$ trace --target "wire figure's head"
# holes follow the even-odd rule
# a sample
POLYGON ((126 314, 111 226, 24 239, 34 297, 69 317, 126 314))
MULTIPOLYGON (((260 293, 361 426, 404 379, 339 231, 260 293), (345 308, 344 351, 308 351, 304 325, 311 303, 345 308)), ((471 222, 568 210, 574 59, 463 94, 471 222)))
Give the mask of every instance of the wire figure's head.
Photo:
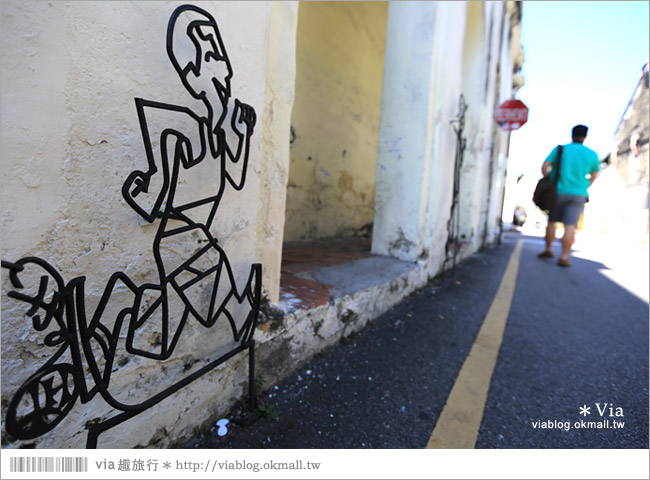
POLYGON ((209 13, 198 7, 191 5, 183 5, 175 10, 170 19, 167 32, 167 49, 168 55, 175 69, 178 73, 184 85, 193 97, 206 101, 213 104, 216 99, 225 107, 231 94, 230 82, 233 72, 215 20, 209 13))

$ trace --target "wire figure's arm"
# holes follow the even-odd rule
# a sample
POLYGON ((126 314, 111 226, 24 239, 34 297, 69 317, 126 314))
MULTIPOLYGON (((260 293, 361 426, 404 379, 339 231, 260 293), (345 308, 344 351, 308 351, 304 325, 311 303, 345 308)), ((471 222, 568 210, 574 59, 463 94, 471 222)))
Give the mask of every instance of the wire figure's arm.
POLYGON ((237 136, 236 147, 234 150, 226 143, 224 150, 226 157, 226 168, 225 175, 228 180, 236 190, 241 190, 245 182, 250 146, 250 137, 252 136, 257 119, 255 111, 251 106, 243 103, 236 99, 232 116, 231 125, 232 129, 237 136), (236 164, 243 159, 242 163, 237 170, 229 167, 228 161, 236 164))
POLYGON ((187 108, 135 98, 136 106, 148 164, 147 171, 135 170, 128 176, 122 188, 122 194, 127 202, 137 213, 151 223, 160 215, 165 199, 170 188, 171 177, 174 161, 178 160, 187 168, 201 161, 206 153, 206 138, 204 125, 205 121, 187 108), (195 157, 193 153, 192 142, 182 133, 172 128, 165 129, 160 136, 160 148, 159 159, 157 163, 146 116, 146 107, 153 109, 182 113, 190 116, 197 124, 200 141, 200 150, 195 157), (162 178, 157 181, 162 183, 156 192, 150 192, 152 178, 162 169, 162 178), (169 136, 175 137, 176 144, 169 150, 168 141, 169 136), (153 204, 150 212, 146 210, 144 206, 153 204))

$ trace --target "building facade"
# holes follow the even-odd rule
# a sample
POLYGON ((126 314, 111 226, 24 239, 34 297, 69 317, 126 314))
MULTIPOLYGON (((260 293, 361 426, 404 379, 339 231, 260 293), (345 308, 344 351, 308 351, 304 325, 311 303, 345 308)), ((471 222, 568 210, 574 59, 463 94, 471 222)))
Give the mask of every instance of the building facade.
MULTIPOLYGON (((459 261, 499 238, 509 135, 493 123, 495 106, 515 95, 523 58, 519 39, 521 2, 199 2, 201 19, 169 34, 171 14, 184 2, 48 2, 9 0, 2 4, 2 192, 2 418, 25 416, 34 405, 16 405, 15 395, 37 372, 64 375, 50 365, 70 363, 76 340, 83 345, 83 373, 73 379, 90 390, 76 402, 52 398, 58 412, 40 437, 20 439, 3 433, 3 447, 83 448, 87 429, 115 414, 115 406, 92 390, 94 361, 110 376, 110 397, 132 406, 159 394, 232 348, 231 334, 250 310, 250 297, 218 293, 243 291, 255 282, 250 264, 261 263, 262 314, 253 335, 256 342, 256 382, 270 387, 318 352, 338 342, 459 261), (367 252, 333 267, 287 272, 288 244, 354 245, 360 238, 367 252), (66 352, 51 319, 62 300, 56 285, 65 285, 76 304, 65 320, 74 324, 83 316, 96 331, 73 338, 66 352), (219 266, 216 280, 209 287, 179 286, 181 274, 205 272, 191 262, 199 258, 219 266), (18 289, 9 272, 17 274, 35 302, 7 294, 18 289), (201 323, 201 309, 212 312, 219 303, 232 321, 214 322, 210 312, 201 323), (37 256, 50 267, 27 262, 19 272, 17 261, 37 256), (197 209, 190 229, 181 226, 197 209), (322 290, 323 299, 307 298, 322 290)), ((111 448, 164 447, 182 441, 234 408, 247 392, 248 357, 238 354, 130 421, 101 435, 98 446, 111 448)), ((36 405, 38 396, 22 395, 36 405)))
POLYGON ((649 227, 648 218, 648 187, 649 179, 648 168, 649 164, 650 106, 648 63, 642 69, 638 83, 618 125, 614 137, 615 147, 612 152, 611 163, 619 174, 620 179, 625 187, 622 200, 623 223, 627 225, 636 225, 630 232, 632 238, 647 240, 649 227))
POLYGON ((591 188, 590 202, 585 206, 585 228, 596 234, 606 234, 620 242, 647 242, 649 227, 648 204, 648 167, 649 151, 648 136, 650 130, 648 80, 648 64, 642 67, 637 85, 624 109, 620 120, 615 131, 610 155, 603 161, 597 182, 591 188))

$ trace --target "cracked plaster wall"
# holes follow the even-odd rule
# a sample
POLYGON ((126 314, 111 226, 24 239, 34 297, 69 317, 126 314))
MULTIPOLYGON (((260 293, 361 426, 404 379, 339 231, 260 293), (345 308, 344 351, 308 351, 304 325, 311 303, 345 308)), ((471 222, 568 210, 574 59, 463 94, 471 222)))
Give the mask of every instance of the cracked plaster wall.
POLYGON ((296 36, 298 13, 298 2, 271 2, 271 26, 269 35, 266 98, 263 120, 263 155, 257 228, 258 242, 258 257, 263 266, 263 288, 271 302, 277 302, 279 297, 279 285, 285 217, 287 182, 289 177, 290 137, 291 112, 294 100, 296 69, 296 36))
MULTIPOLYGON (((140 226, 137 215, 125 202, 120 191, 128 173, 147 166, 133 97, 192 107, 201 114, 203 106, 187 93, 170 62, 165 49, 167 22, 174 9, 185 2, 55 2, 6 0, 2 6, 1 92, 2 148, 2 259, 14 261, 27 256, 39 256, 58 269, 66 282, 84 274, 86 310, 91 315, 111 274, 122 270, 138 285, 158 279, 151 249, 156 224, 140 226)), ((241 193, 226 189, 213 230, 228 255, 241 290, 257 253, 257 222, 264 123, 259 120, 264 114, 270 6, 267 2, 202 2, 200 6, 215 15, 233 68, 232 96, 255 107, 259 119, 252 139, 247 182, 241 193)), ((130 420, 125 427, 107 431, 99 439, 99 447, 163 446, 190 433, 217 412, 225 410, 242 392, 247 380, 245 358, 222 366, 163 402, 161 407, 130 420)), ((196 323, 187 326, 172 358, 162 362, 126 355, 122 336, 111 385, 118 398, 137 402, 160 391, 228 349, 226 326, 214 328, 209 335, 196 323)), ((2 417, 13 392, 54 353, 54 348, 43 346, 44 333, 34 332, 23 306, 5 296, 11 288, 4 269, 2 273, 2 417)), ((3 434, 3 446, 84 447, 86 426, 110 416, 111 409, 98 396, 86 404, 78 403, 52 432, 36 440, 16 441, 3 434)), ((208 172, 187 175, 178 187, 208 196, 215 189, 215 178, 208 172)), ((108 324, 133 299, 128 289, 118 283, 104 315, 108 324)), ((201 246, 201 238, 190 236, 169 246, 166 254, 185 258, 201 246)), ((135 341, 153 349, 161 339, 154 322, 135 341)), ((159 131, 169 119, 151 119, 151 131, 159 131)), ((179 304, 173 306, 170 317, 178 321, 179 304)))
POLYGON ((292 125, 291 161, 287 194, 286 222, 284 235, 286 241, 323 238, 341 235, 367 234, 373 221, 374 190, 385 37, 386 13, 386 2, 301 2, 299 10, 296 55, 297 59, 296 96, 291 119, 292 125))

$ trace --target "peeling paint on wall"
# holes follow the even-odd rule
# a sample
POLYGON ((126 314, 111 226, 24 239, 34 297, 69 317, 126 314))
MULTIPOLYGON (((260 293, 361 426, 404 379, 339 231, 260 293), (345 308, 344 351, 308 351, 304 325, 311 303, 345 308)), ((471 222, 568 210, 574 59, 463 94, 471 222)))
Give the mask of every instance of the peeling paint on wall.
POLYGON ((373 221, 374 190, 384 45, 386 16, 386 4, 382 2, 301 2, 299 10, 297 48, 296 98, 292 115, 293 132, 291 150, 290 188, 287 193, 285 240, 315 239, 341 235, 351 235, 373 221))

